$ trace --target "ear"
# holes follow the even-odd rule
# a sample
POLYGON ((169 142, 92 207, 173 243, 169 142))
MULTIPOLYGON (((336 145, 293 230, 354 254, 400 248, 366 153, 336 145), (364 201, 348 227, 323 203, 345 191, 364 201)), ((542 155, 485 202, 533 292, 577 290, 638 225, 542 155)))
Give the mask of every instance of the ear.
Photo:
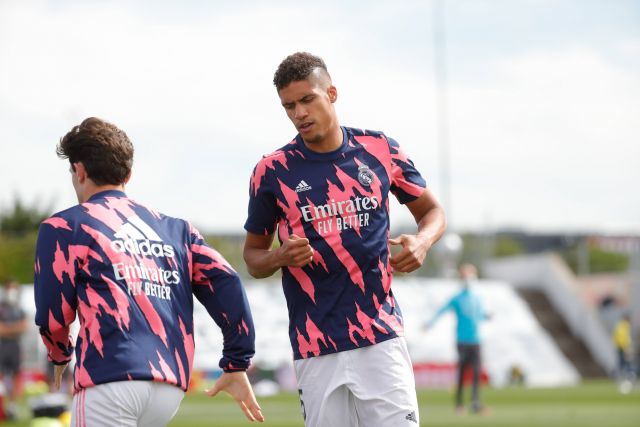
POLYGON ((131 178, 132 174, 132 172, 131 170, 125 179, 123 183, 123 184, 127 184, 131 178))
POLYGON ((83 184, 88 177, 87 171, 82 162, 78 162, 73 164, 75 169, 75 172, 77 176, 78 183, 83 184))
POLYGON ((337 88, 334 86, 332 85, 327 88, 327 93, 329 97, 329 99, 331 103, 335 103, 337 101, 338 95, 337 88))

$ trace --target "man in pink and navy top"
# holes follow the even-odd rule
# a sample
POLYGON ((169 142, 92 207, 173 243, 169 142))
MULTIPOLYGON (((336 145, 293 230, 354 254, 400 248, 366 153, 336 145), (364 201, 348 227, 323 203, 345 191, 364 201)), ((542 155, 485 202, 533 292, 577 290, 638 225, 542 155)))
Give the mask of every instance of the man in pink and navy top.
POLYGON ((261 159, 255 167, 251 180, 244 256, 250 273, 256 278, 267 277, 280 270, 289 313, 289 331, 305 426, 385 426, 420 425, 412 367, 404 338, 402 314, 391 288, 392 271, 412 272, 421 266, 428 250, 441 236, 445 227, 444 213, 420 174, 395 140, 380 132, 339 126, 334 106, 338 94, 323 60, 308 53, 296 53, 284 59, 275 73, 274 82, 282 105, 299 134, 288 144, 261 159), (409 208, 417 223, 417 233, 390 238, 389 223, 389 194, 409 208), (390 256, 390 245, 399 245, 401 249, 395 256, 390 256), (272 245, 276 232, 281 245, 274 249, 272 245))
POLYGON ((264 420, 245 372, 254 353, 254 327, 246 296, 237 274, 221 255, 207 245, 198 231, 187 221, 166 216, 127 197, 123 190, 130 177, 133 158, 133 146, 125 133, 112 124, 96 118, 88 118, 65 135, 57 146, 58 156, 69 160, 71 179, 80 204, 53 215, 41 224, 36 248, 35 283, 36 320, 50 360, 55 366, 55 380, 57 384, 75 349, 74 392, 72 426, 165 426, 175 414, 189 384, 194 353, 193 295, 202 303, 223 333, 224 346, 219 365, 224 372, 208 395, 214 395, 223 390, 234 396, 249 420, 264 420), (69 328, 77 315, 80 325, 76 343, 69 333, 69 328))

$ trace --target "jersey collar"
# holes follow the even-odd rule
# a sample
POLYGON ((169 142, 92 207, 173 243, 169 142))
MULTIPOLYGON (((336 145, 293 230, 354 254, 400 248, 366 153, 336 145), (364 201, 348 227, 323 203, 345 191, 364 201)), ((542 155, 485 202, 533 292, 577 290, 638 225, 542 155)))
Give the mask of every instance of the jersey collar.
POLYGON ((348 142, 349 136, 347 133, 345 128, 341 126, 343 137, 342 143, 339 148, 331 152, 323 153, 319 153, 309 149, 305 144, 299 133, 296 137, 296 144, 298 148, 304 155, 306 159, 323 161, 336 159, 348 148, 349 144, 348 142))
POLYGON ((90 197, 87 201, 90 202, 98 199, 102 199, 108 197, 126 197, 126 195, 123 191, 117 190, 107 190, 96 193, 90 197))

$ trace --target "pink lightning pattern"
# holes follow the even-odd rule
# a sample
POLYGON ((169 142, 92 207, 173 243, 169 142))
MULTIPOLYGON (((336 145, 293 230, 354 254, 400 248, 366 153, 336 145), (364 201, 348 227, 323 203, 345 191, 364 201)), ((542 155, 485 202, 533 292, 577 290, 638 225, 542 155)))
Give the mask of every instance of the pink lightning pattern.
POLYGON ((318 155, 310 151, 298 137, 274 153, 263 158, 255 168, 251 183, 249 214, 245 227, 251 233, 264 234, 276 229, 281 242, 292 233, 309 239, 314 250, 313 262, 302 268, 284 268, 289 274, 283 275, 283 288, 290 307, 290 336, 295 358, 305 358, 369 345, 404 334, 401 314, 391 291, 392 271, 389 261, 388 237, 389 192, 393 192, 402 204, 414 200, 424 192, 425 182, 397 143, 378 132, 344 128, 347 136, 346 145, 338 154, 318 155), (357 207, 357 212, 346 211, 346 201, 356 202, 365 198, 376 199, 377 205, 373 209, 357 207), (359 214, 364 209, 368 211, 366 217, 359 214), (343 272, 347 272, 349 280, 344 280, 343 272), (345 224, 338 228, 338 220, 345 224), (354 284, 349 291, 347 283, 354 284))
POLYGON ((308 340, 297 330, 297 337, 300 354, 305 358, 308 353, 312 353, 315 356, 320 355, 320 351, 319 342, 322 342, 326 348, 327 344, 324 335, 311 319, 307 314, 307 317, 305 327, 307 335, 309 338, 308 340))
POLYGON ((402 168, 396 161, 399 161, 405 164, 411 163, 408 157, 400 147, 395 147, 395 152, 392 151, 386 139, 382 140, 371 136, 354 137, 363 147, 367 151, 377 158, 387 160, 383 162, 387 175, 392 178, 393 185, 401 188, 411 196, 418 197, 424 192, 424 187, 416 184, 407 179, 402 168))
MULTIPOLYGON (((288 227, 280 227, 280 233, 287 232, 287 234, 281 234, 279 239, 283 240, 288 237, 288 228, 294 234, 300 237, 307 237, 304 229, 302 225, 302 215, 297 207, 298 199, 298 194, 283 183, 282 181, 278 180, 279 186, 284 198, 284 202, 278 201, 277 203, 282 210, 288 213, 287 215, 288 227)), ((311 278, 302 268, 292 267, 288 269, 304 291, 315 304, 315 290, 311 278)))
POLYGON ((218 324, 225 329, 225 353, 219 364, 245 370, 253 353, 253 324, 240 283, 234 270, 219 253, 206 245, 199 232, 185 221, 170 218, 137 204, 119 192, 113 197, 98 198, 55 215, 42 222, 38 241, 35 264, 36 320, 50 359, 56 363, 67 363, 71 358, 74 343, 68 329, 78 313, 80 323, 74 384, 76 391, 112 380, 114 374, 124 376, 119 380, 152 379, 188 388, 194 352, 193 315, 188 309, 192 290, 207 307, 212 316, 226 315, 228 326, 218 324), (164 225, 170 230, 187 226, 188 234, 176 233, 180 236, 190 236, 191 241, 173 242, 173 255, 153 256, 122 249, 123 244, 114 246, 114 236, 130 218, 145 215, 145 222, 161 235, 164 225), (147 354, 143 351, 134 358, 118 356, 119 337, 140 335, 145 342, 151 342, 154 335, 160 344, 147 354), (139 280, 157 280, 156 286, 171 286, 170 296, 184 301, 175 306, 186 311, 167 316, 166 303, 156 294, 149 294, 139 280), (227 312, 221 314, 218 307, 227 307, 227 312), (125 274, 124 264, 134 273, 125 274), (228 353, 227 347, 232 348, 235 353, 228 353))
POLYGON ((258 190, 261 184, 262 180, 266 173, 268 169, 275 170, 275 164, 278 163, 287 169, 287 163, 286 156, 282 152, 277 152, 270 155, 264 157, 262 161, 258 163, 254 172, 251 184, 251 190, 254 195, 258 190))

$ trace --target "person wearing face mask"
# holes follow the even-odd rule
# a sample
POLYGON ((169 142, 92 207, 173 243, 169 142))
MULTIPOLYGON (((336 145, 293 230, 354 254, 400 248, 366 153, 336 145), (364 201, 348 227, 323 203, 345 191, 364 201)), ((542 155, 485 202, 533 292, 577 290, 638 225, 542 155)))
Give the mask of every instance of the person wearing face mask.
POLYGON ((16 281, 10 280, 3 287, 0 299, 0 370, 8 399, 5 413, 9 419, 15 418, 16 408, 16 400, 20 390, 19 373, 20 373, 21 357, 20 337, 26 330, 28 326, 26 315, 20 304, 20 288, 16 281))
POLYGON ((462 289, 440 308, 426 325, 427 329, 431 329, 441 316, 450 310, 454 312, 457 320, 456 335, 458 358, 457 386, 455 399, 456 407, 456 412, 460 414, 464 413, 463 397, 464 379, 464 373, 467 367, 471 367, 473 371, 471 413, 482 413, 486 411, 480 400, 479 382, 481 363, 481 355, 479 329, 479 322, 490 318, 489 314, 484 311, 480 300, 472 289, 473 283, 477 278, 477 268, 471 264, 464 264, 458 269, 462 285, 462 289))

